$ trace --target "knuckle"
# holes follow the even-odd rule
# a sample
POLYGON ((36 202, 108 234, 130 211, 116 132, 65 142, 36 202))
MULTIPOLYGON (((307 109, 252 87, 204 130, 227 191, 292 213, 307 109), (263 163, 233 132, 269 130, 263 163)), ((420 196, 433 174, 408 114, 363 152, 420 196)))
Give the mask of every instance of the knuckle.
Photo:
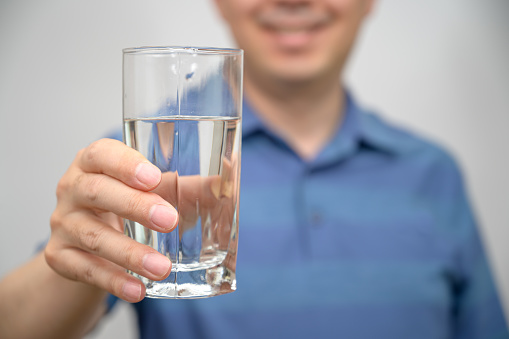
POLYGON ((80 281, 80 272, 79 272, 74 268, 72 268, 67 271, 66 271, 64 276, 69 279, 75 281, 80 281))
POLYGON ((100 188, 102 181, 99 177, 94 177, 87 181, 85 192, 87 200, 93 201, 97 200, 101 190, 100 188))
POLYGON ((98 154, 103 146, 104 142, 104 140, 103 139, 92 142, 88 147, 87 147, 82 151, 81 157, 86 161, 94 162, 98 154))
POLYGON ((68 265, 64 259, 60 250, 60 246, 54 244, 54 240, 50 239, 44 250, 44 258, 47 264, 53 271, 61 276, 74 281, 80 281, 80 272, 75 265, 68 265))
POLYGON ((59 275, 68 279, 76 281, 79 280, 79 273, 75 267, 66 265, 62 259, 62 255, 60 251, 59 252, 59 247, 54 245, 51 238, 44 250, 44 257, 47 264, 53 271, 59 275))
POLYGON ((82 192, 85 199, 91 202, 96 201, 99 197, 103 189, 104 179, 102 175, 89 175, 82 173, 76 177, 75 182, 75 186, 78 190, 82 192))
POLYGON ((74 190, 78 190, 82 184, 85 178, 86 174, 85 173, 81 173, 77 175, 73 178, 72 187, 74 190))
POLYGON ((125 205, 126 211, 128 217, 131 217, 142 214, 149 211, 148 210, 143 203, 143 200, 140 194, 136 192, 131 195, 127 200, 125 205))
POLYGON ((81 265, 79 269, 74 266, 69 266, 63 275, 68 279, 85 283, 89 285, 97 285, 97 275, 99 268, 98 266, 91 264, 87 264, 82 266, 81 265))
POLYGON ((125 251, 123 251, 124 258, 123 259, 124 263, 124 267, 129 269, 138 270, 141 268, 142 262, 141 264, 141 259, 144 255, 139 256, 139 244, 132 242, 130 244, 126 246, 125 251))
POLYGON ((80 280, 88 284, 94 284, 96 275, 97 267, 93 265, 87 265, 83 270, 82 275, 80 280))
POLYGON ((76 155, 76 159, 74 160, 78 159, 83 156, 84 153, 86 149, 85 148, 81 148, 77 153, 76 155))
POLYGON ((60 214, 56 209, 51 215, 50 218, 50 227, 53 231, 60 228, 62 225, 62 218, 60 214))
POLYGON ((82 245, 82 233, 83 231, 79 224, 68 222, 66 223, 62 223, 62 227, 65 228, 65 232, 67 233, 67 237, 79 243, 79 245, 82 245))
POLYGON ((75 165, 71 165, 62 177, 61 177, 56 186, 56 195, 58 199, 65 199, 67 196, 72 195, 72 191, 75 187, 74 186, 75 183, 83 178, 81 175, 85 173, 76 171, 75 165))
POLYGON ((105 289, 115 295, 120 296, 122 295, 124 283, 126 282, 126 278, 125 278, 124 274, 116 273, 117 274, 113 274, 107 282, 107 286, 105 286, 105 289))
POLYGON ((98 229, 88 230, 81 232, 79 239, 81 245, 88 250, 94 253, 98 253, 101 247, 102 239, 104 235, 104 230, 100 228, 96 228, 98 229))
POLYGON ((55 252, 56 252, 53 246, 51 246, 51 243, 48 243, 44 250, 44 257, 46 261, 47 264, 54 270, 56 269, 58 260, 58 254, 57 256, 55 252))
POLYGON ((109 139, 107 138, 102 138, 104 139, 100 139, 93 142, 84 149, 81 155, 81 156, 84 161, 91 162, 95 162, 97 159, 103 152, 103 150, 114 145, 114 143, 119 142, 116 140, 109 139))
POLYGON ((59 181, 56 188, 56 195, 58 200, 62 199, 64 195, 65 195, 69 188, 69 185, 67 180, 64 177, 59 180, 59 181))

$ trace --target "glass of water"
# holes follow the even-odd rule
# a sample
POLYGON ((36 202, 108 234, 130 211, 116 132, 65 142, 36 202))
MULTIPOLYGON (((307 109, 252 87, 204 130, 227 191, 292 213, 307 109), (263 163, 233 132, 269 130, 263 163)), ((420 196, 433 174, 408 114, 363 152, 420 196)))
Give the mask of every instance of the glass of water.
POLYGON ((231 292, 236 289, 236 262, 238 238, 238 214, 240 170, 243 51, 236 49, 185 47, 142 47, 125 49, 123 53, 123 102, 124 140, 126 144, 140 152, 162 171, 162 181, 154 191, 175 207, 179 214, 178 227, 171 233, 159 233, 130 220, 124 220, 125 234, 141 243, 152 247, 170 259, 173 265, 169 277, 161 281, 153 281, 131 271, 146 285, 146 296, 154 298, 197 298, 214 296, 231 292))

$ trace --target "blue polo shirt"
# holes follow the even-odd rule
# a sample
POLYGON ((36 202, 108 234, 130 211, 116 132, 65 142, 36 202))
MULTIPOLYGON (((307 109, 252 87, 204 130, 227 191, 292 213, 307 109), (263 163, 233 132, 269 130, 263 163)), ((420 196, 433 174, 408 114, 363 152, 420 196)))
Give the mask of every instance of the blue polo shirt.
POLYGON ((320 154, 312 161, 303 160, 272 130, 259 119, 248 104, 244 104, 237 292, 212 298, 193 300, 158 300, 146 298, 135 305, 141 338, 343 338, 348 339, 465 338, 474 339, 509 338, 508 332, 489 266, 457 166, 450 156, 439 147, 393 126, 361 108, 348 95, 344 119, 334 136, 320 154))

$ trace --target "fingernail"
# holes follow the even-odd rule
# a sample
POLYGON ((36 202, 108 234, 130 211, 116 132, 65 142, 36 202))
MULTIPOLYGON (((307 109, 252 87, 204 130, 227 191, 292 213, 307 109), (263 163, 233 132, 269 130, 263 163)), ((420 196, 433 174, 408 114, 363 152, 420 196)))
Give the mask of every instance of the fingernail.
POLYGON ((135 177, 142 183, 148 187, 154 187, 160 182, 161 178, 161 172, 157 167, 150 163, 146 162, 141 162, 137 167, 135 173, 135 177))
POLYGON ((123 290, 122 292, 126 300, 131 301, 137 301, 140 299, 141 295, 141 287, 139 283, 128 281, 123 286, 123 290))
POLYGON ((175 225, 177 219, 177 215, 175 210, 167 206, 163 205, 153 205, 150 211, 150 218, 153 223, 157 226, 164 229, 172 229, 175 225))
POLYGON ((146 254, 143 258, 143 267, 149 272, 153 274, 158 277, 164 276, 169 271, 171 267, 171 263, 169 259, 163 255, 154 253, 149 253, 151 254, 146 254))

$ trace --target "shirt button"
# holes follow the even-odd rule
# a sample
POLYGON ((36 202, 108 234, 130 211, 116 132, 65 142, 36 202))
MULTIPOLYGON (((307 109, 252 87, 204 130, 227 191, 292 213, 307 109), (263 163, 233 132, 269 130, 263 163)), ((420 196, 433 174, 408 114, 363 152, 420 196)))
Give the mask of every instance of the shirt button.
POLYGON ((323 217, 322 217, 321 213, 317 212, 313 212, 311 216, 311 223, 313 227, 320 227, 323 221, 323 217))

